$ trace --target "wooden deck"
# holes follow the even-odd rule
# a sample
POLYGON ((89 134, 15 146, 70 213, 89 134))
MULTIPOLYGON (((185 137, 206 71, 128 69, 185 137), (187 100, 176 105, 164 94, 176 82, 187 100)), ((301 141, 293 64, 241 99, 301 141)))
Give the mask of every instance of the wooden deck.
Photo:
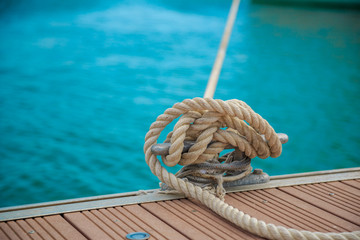
MULTIPOLYGON (((35 205, 31 209, 32 217, 12 219, 11 212, 24 211, 24 216, 30 216, 27 207, 17 208, 0 209, 0 239, 72 239, 92 239, 96 240, 119 239, 125 239, 126 234, 133 232, 146 232, 151 235, 150 239, 258 239, 260 238, 242 230, 193 200, 186 199, 179 196, 173 196, 173 200, 157 200, 144 202, 120 204, 116 206, 106 206, 85 210, 67 212, 65 208, 57 213, 43 213, 44 206, 35 205)), ((360 230, 360 169, 356 169, 348 179, 331 181, 331 174, 320 174, 316 177, 308 175, 289 175, 285 177, 275 178, 264 188, 237 192, 227 193, 226 202, 257 218, 267 222, 292 228, 326 232, 338 232, 360 230), (310 178, 318 183, 296 184, 284 184, 285 186, 273 186, 275 181, 285 182, 290 180, 301 183, 310 178)))

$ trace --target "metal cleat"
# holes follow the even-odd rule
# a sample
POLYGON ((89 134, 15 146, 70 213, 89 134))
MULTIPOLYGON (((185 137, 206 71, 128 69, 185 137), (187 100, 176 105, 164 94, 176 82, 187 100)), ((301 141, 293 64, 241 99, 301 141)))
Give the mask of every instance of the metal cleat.
MULTIPOLYGON (((233 152, 225 154, 222 156, 215 159, 210 159, 204 163, 185 165, 176 175, 177 177, 185 179, 197 185, 204 187, 212 184, 217 185, 217 177, 222 176, 223 180, 223 185, 225 188, 264 183, 268 182, 270 179, 269 175, 265 173, 260 169, 255 169, 250 173, 248 172, 252 169, 250 165, 251 159, 242 152, 236 149, 233 152)), ((152 153, 164 156, 168 155, 171 144, 169 143, 155 144, 151 148, 152 153)), ((190 141, 185 141, 184 144, 183 153, 187 152, 196 142, 190 141)), ((283 133, 277 133, 278 136, 282 145, 288 141, 288 136, 283 133)), ((169 191, 173 190, 163 183, 161 185, 161 191, 169 191)), ((224 148, 232 150, 233 146, 229 145, 224 148)), ((262 134, 262 136, 265 141, 265 137, 262 134)))
MULTIPOLYGON (((170 143, 163 143, 159 144, 156 144, 151 147, 151 150, 153 154, 157 155, 161 155, 165 156, 169 154, 169 150, 171 145, 170 143)), ((194 142, 192 141, 184 141, 184 144, 183 153, 188 152, 189 148, 194 145, 194 142)), ((288 137, 286 134, 282 133, 277 133, 281 143, 284 144, 288 142, 288 137)), ((234 148, 230 145, 229 145, 225 147, 225 149, 229 149, 234 148)), ((264 135, 260 135, 263 137, 264 141, 265 139, 264 135)))

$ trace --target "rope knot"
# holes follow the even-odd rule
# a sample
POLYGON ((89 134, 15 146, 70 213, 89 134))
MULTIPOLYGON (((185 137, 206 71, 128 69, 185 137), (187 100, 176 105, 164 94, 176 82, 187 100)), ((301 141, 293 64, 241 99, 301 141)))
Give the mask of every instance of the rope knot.
POLYGON ((245 153, 246 157, 253 158, 258 155, 260 158, 275 157, 281 155, 281 143, 278 136, 268 122, 255 113, 247 104, 239 100, 230 100, 226 101, 210 99, 194 98, 196 99, 187 99, 180 103, 175 104, 172 108, 166 110, 164 114, 158 117, 158 121, 154 123, 150 129, 154 126, 157 132, 161 132, 164 127, 176 118, 180 116, 172 131, 167 136, 165 142, 171 144, 168 155, 162 157, 164 163, 168 166, 196 164, 204 162, 213 158, 226 148, 233 148, 245 153), (186 151, 184 151, 184 142, 193 140, 194 144, 186 151))
POLYGON ((255 156, 262 158, 279 156, 281 152, 281 143, 287 142, 287 135, 277 134, 268 123, 243 102, 238 100, 231 100, 225 101, 206 98, 195 98, 185 100, 166 110, 151 126, 145 138, 144 150, 146 161, 154 175, 162 182, 171 188, 183 193, 188 197, 195 198, 228 220, 253 233, 266 238, 287 239, 293 238, 300 239, 360 239, 360 231, 349 233, 324 233, 304 231, 289 229, 260 221, 231 206, 224 202, 224 190, 221 186, 227 177, 238 177, 251 172, 250 159, 255 156), (208 174, 217 182, 220 187, 210 189, 196 185, 190 181, 192 177, 202 176, 208 174), (177 117, 180 117, 173 130, 166 139, 164 148, 157 146, 157 141, 163 129, 177 117), (156 155, 161 155, 165 165, 172 166, 177 164, 186 165, 175 175, 167 171, 162 165, 156 155), (235 151, 219 158, 219 153, 226 148, 234 148, 235 151), (195 170, 195 173, 182 179, 186 172, 195 170), (217 165, 215 169, 211 164, 217 165), (225 171, 227 175, 223 176, 225 171))
MULTIPOLYGON (((144 147, 147 159, 153 159, 149 165, 154 164, 157 159, 153 154, 160 155, 164 164, 171 167, 178 164, 184 166, 174 177, 178 179, 183 179, 203 188, 212 188, 218 197, 223 198, 225 193, 222 183, 238 180, 250 174, 252 169, 250 165, 251 159, 257 156, 264 158, 271 156, 276 157, 281 154, 281 140, 267 121, 257 114, 245 103, 239 100, 231 100, 225 101, 206 98, 196 98, 185 100, 166 110, 151 126, 147 135, 144 147), (164 128, 177 117, 178 119, 173 129, 167 136, 163 144, 167 147, 164 151, 158 149, 157 139, 164 128), (224 149, 234 149, 234 152, 219 156, 224 149)), ((179 191, 180 187, 176 186, 175 180, 168 183, 162 176, 158 178, 165 183, 163 190, 175 189, 179 191)), ((164 175, 162 167, 152 171, 158 176, 164 175)))

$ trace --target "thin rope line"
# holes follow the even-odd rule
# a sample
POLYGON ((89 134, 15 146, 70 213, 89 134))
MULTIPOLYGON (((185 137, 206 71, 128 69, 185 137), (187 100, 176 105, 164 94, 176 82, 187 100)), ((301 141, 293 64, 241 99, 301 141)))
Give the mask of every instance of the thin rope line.
POLYGON ((233 0, 229 13, 225 29, 222 38, 215 62, 212 69, 207 85, 204 95, 204 98, 213 98, 221 70, 226 53, 226 51, 232 30, 235 21, 239 6, 240 2, 240 0, 233 0))

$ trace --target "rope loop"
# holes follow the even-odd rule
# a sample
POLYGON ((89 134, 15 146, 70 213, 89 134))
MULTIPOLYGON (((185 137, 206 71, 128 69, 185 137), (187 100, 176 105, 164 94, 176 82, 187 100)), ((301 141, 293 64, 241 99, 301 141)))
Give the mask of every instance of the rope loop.
POLYGON ((230 145, 243 152, 250 158, 257 156, 261 158, 274 157, 278 157, 281 153, 281 143, 273 128, 261 116, 257 114, 245 103, 239 100, 230 100, 226 101, 207 98, 196 98, 192 99, 187 99, 180 103, 176 103, 173 107, 166 110, 165 113, 159 116, 156 122, 151 125, 149 132, 144 139, 147 141, 151 138, 151 144, 155 144, 161 131, 170 123, 175 119, 181 116, 175 125, 173 131, 169 133, 165 141, 171 143, 168 155, 163 157, 163 161, 167 166, 186 165, 203 162, 214 157, 223 150, 225 146, 230 145), (188 139, 196 142, 187 152, 183 154, 184 143, 188 139), (265 139, 261 138, 261 134, 265 135, 265 139), (154 137, 154 132, 159 133, 154 137))
MULTIPOLYGON (((144 149, 146 162, 153 174, 157 176, 161 182, 190 198, 195 198, 221 216, 253 234, 270 239, 360 239, 360 231, 341 233, 323 233, 292 229, 289 229, 260 221, 229 205, 222 198, 224 193, 222 188, 215 189, 220 198, 205 188, 200 187, 169 172, 162 166, 160 161, 150 148, 155 145, 163 129, 175 119, 180 117, 173 129, 167 136, 165 142, 171 143, 168 155, 161 156, 165 165, 172 167, 178 164, 185 165, 185 170, 190 170, 195 166, 204 166, 208 164, 212 164, 211 160, 218 157, 219 153, 229 145, 237 151, 241 152, 245 155, 244 160, 257 156, 261 158, 277 157, 281 154, 282 148, 279 137, 266 120, 252 110, 245 102, 235 99, 226 101, 207 98, 186 99, 168 109, 152 123, 148 132, 145 137, 144 149), (188 151, 184 151, 184 141, 195 141, 188 151)), ((250 171, 252 167, 240 165, 244 176, 250 171)), ((216 181, 220 184, 227 179, 220 175, 216 175, 216 181)), ((221 167, 227 169, 227 164, 221 167)), ((183 177, 183 171, 178 175, 183 177)), ((232 164, 230 160, 225 163, 232 164)))

